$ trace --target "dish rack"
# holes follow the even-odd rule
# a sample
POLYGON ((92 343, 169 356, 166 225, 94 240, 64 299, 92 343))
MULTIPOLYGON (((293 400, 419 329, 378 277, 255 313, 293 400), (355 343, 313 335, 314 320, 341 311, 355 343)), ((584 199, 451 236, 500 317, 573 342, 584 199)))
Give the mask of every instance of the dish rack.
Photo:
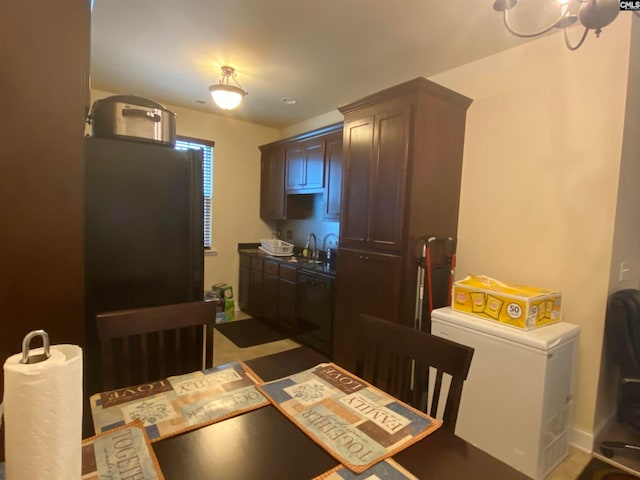
POLYGON ((261 239, 261 245, 259 249, 273 256, 291 256, 293 253, 293 249, 294 245, 290 243, 281 240, 275 239, 261 239))

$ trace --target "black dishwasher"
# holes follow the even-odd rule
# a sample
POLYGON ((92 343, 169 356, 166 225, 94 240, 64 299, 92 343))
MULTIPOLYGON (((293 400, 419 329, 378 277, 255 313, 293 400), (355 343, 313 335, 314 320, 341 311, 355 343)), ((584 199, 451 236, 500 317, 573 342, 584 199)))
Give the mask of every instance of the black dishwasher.
POLYGON ((329 276, 305 270, 298 270, 297 275, 297 283, 296 287, 297 297, 297 322, 298 332, 296 337, 297 341, 313 348, 331 358, 332 350, 333 293, 333 279, 329 276))

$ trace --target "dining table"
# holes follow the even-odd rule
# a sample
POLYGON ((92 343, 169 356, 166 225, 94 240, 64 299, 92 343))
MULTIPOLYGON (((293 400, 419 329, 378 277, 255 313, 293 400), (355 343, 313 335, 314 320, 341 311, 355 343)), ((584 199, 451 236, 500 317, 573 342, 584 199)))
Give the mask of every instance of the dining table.
MULTIPOLYGON (((165 480, 217 479, 234 480, 280 479, 293 480, 310 480, 340 465, 337 461, 271 404, 230 418, 154 442, 152 447, 165 480)), ((440 428, 394 455, 393 460, 420 479, 457 480, 471 478, 481 480, 527 480, 527 476, 443 428, 440 428)), ((301 347, 248 360, 244 362, 263 382, 279 379, 330 361, 327 357, 307 347, 301 347)))

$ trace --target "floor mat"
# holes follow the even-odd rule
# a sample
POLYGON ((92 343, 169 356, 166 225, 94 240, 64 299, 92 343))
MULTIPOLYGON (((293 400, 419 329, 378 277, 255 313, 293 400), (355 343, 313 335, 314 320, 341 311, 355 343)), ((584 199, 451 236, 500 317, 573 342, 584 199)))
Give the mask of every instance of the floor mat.
POLYGON ((216 325, 216 329, 240 348, 244 348, 289 338, 287 336, 280 333, 266 325, 261 320, 254 318, 249 319, 233 321, 226 323, 221 323, 216 325))
POLYGON ((581 473, 577 480, 637 480, 638 477, 613 466, 596 458, 592 458, 590 461, 581 473))

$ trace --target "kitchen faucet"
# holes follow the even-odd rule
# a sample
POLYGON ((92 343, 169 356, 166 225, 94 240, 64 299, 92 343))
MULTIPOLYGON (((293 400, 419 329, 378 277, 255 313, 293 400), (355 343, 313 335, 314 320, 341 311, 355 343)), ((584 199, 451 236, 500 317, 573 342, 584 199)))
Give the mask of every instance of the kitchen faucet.
POLYGON ((313 259, 317 259, 318 255, 317 246, 317 241, 316 236, 314 233, 310 233, 307 238, 306 247, 305 245, 305 250, 307 250, 307 252, 310 247, 310 242, 312 238, 313 240, 313 248, 311 251, 311 258, 313 259))

